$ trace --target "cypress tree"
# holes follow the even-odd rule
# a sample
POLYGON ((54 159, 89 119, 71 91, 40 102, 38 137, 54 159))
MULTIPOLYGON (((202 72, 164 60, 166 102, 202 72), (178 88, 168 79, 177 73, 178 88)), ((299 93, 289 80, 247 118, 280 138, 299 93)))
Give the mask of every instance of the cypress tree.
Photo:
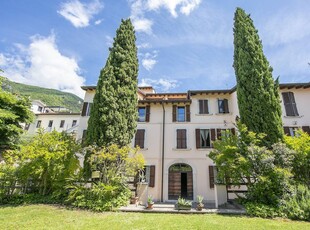
POLYGON ((269 146, 283 139, 283 133, 278 79, 274 82, 272 75, 273 70, 263 52, 263 47, 257 31, 254 26, 253 22, 249 15, 247 15, 243 9, 237 8, 234 19, 234 66, 237 83, 237 96, 241 122, 247 126, 249 130, 258 133, 266 133, 266 144, 269 146))
POLYGON ((86 141, 86 145, 95 144, 99 146, 108 146, 114 143, 120 147, 128 145, 131 141, 136 131, 137 113, 137 85, 138 65, 135 31, 130 19, 120 21, 121 25, 117 30, 113 45, 110 49, 110 53, 105 66, 101 71, 97 85, 89 120, 86 141))

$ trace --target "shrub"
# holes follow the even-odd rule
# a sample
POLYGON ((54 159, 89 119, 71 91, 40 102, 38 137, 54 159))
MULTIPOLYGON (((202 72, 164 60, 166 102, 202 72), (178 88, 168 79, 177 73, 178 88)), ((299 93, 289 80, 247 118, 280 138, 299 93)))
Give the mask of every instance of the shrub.
POLYGON ((33 198, 37 195, 53 197, 52 199, 60 200, 67 196, 67 192, 64 188, 67 184, 67 179, 75 177, 79 171, 79 162, 76 153, 79 149, 79 145, 76 144, 75 140, 71 135, 64 133, 59 133, 55 131, 48 133, 43 132, 43 130, 40 130, 37 135, 32 138, 29 142, 22 145, 19 150, 10 151, 6 153, 4 162, 0 166, 0 192, 1 200, 7 202, 22 199, 23 197, 29 199, 23 194, 33 194, 33 198))
POLYGON ((71 204, 76 207, 89 209, 95 211, 112 211, 119 207, 127 204, 131 194, 130 190, 126 186, 116 185, 109 185, 102 183, 95 184, 90 188, 85 187, 87 186, 82 185, 74 186, 70 186, 69 189, 71 189, 68 198, 66 202, 67 204, 71 204))
POLYGON ((294 193, 285 197, 285 199, 282 205, 281 206, 281 210, 284 214, 287 217, 291 219, 298 220, 303 220, 310 221, 310 189, 306 186, 302 185, 298 185, 295 189, 294 193))
POLYGON ((272 218, 280 216, 279 211, 280 210, 276 208, 268 205, 266 205, 259 203, 248 202, 245 204, 246 212, 249 216, 252 216, 264 218, 272 218))
POLYGON ((289 148, 293 149, 295 152, 293 156, 293 167, 292 171, 296 182, 299 183, 307 185, 310 189, 310 135, 305 132, 298 130, 295 136, 293 137, 285 136, 285 142, 289 148))

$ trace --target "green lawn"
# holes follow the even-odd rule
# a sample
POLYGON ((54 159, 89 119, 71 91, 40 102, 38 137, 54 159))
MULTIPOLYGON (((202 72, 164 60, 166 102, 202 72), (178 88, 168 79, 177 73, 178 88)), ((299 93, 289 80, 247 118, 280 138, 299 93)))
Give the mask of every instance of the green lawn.
POLYGON ((12 229, 16 230, 23 229, 105 229, 109 230, 114 229, 199 229, 223 229, 227 230, 232 229, 285 229, 296 229, 303 230, 310 229, 310 223, 285 220, 278 219, 272 220, 257 218, 252 218, 237 216, 225 216, 212 214, 196 215, 177 214, 127 213, 114 213, 110 212, 104 213, 95 213, 87 211, 74 210, 70 210, 53 206, 43 205, 32 205, 28 206, 23 206, 13 207, 9 206, 3 207, 0 206, 0 229, 12 229))

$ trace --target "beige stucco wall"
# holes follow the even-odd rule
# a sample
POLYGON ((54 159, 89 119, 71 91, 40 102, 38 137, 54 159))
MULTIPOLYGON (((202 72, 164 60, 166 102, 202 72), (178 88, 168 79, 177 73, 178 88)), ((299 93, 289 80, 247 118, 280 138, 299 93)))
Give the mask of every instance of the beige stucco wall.
MULTIPOLYGON (((168 201, 168 183, 169 167, 176 163, 185 163, 191 166, 193 171, 193 194, 195 200, 197 195, 202 195, 207 202, 215 203, 215 194, 214 189, 210 189, 208 166, 214 165, 208 155, 212 149, 196 149, 195 136, 195 128, 204 129, 219 128, 226 129, 235 127, 235 117, 239 115, 236 92, 223 94, 209 94, 195 95, 191 97, 191 122, 172 122, 172 103, 165 103, 165 143, 164 171, 163 176, 164 180, 163 195, 164 201, 168 201), (188 148, 185 150, 176 149, 176 130, 181 128, 187 130, 187 144, 188 148), (198 99, 209 99, 209 110, 210 114, 206 115, 198 115, 199 108, 198 103, 198 99), (218 99, 228 99, 229 103, 229 114, 218 114, 218 99)), ((152 195, 155 200, 160 200, 161 196, 162 166, 162 149, 163 119, 163 111, 162 104, 158 104, 151 103, 150 118, 150 122, 138 122, 138 129, 145 129, 145 148, 141 150, 146 160, 146 165, 155 165, 155 188, 148 187, 148 194, 152 195)), ((283 116, 284 125, 291 126, 292 122, 296 120, 298 126, 306 125, 310 126, 310 108, 309 104, 310 96, 310 89, 291 89, 290 91, 294 93, 298 111, 300 115, 299 117, 289 118, 283 116)), ((87 129, 87 122, 89 117, 80 117, 78 138, 82 137, 83 130, 87 129)), ((85 95, 84 102, 92 102, 95 92, 88 90, 85 95)), ((285 115, 284 107, 282 102, 283 115, 285 115)), ((131 144, 134 145, 134 139, 131 144)), ((283 92, 288 90, 280 90, 283 92)))
MULTIPOLYGON (((310 88, 305 89, 301 88, 302 89, 285 89, 281 90, 281 93, 284 92, 293 92, 294 94, 296 104, 299 115, 300 116, 290 117, 286 116, 285 109, 283 102, 281 103, 282 113, 282 117, 284 126, 296 127, 305 126, 309 126, 310 124, 310 88)), ((280 97, 283 101, 282 95, 280 97)))

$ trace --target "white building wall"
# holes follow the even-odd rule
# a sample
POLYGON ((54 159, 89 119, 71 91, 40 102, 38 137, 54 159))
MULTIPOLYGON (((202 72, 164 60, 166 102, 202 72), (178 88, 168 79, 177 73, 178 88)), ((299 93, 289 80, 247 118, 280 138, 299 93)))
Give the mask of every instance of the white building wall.
POLYGON ((76 114, 68 114, 56 113, 50 114, 52 113, 46 113, 48 114, 42 113, 44 114, 35 114, 36 118, 34 122, 30 124, 30 126, 28 130, 28 134, 32 135, 36 133, 38 129, 36 126, 37 126, 38 121, 41 121, 41 128, 48 132, 54 130, 58 131, 59 132, 66 131, 71 133, 72 132, 77 132, 80 118, 80 114, 74 113, 76 114), (63 128, 60 128, 61 119, 65 121, 64 126, 63 128), (53 122, 52 126, 50 129, 48 126, 50 120, 54 121, 53 122), (76 125, 73 128, 72 125, 73 120, 77 121, 76 125))

